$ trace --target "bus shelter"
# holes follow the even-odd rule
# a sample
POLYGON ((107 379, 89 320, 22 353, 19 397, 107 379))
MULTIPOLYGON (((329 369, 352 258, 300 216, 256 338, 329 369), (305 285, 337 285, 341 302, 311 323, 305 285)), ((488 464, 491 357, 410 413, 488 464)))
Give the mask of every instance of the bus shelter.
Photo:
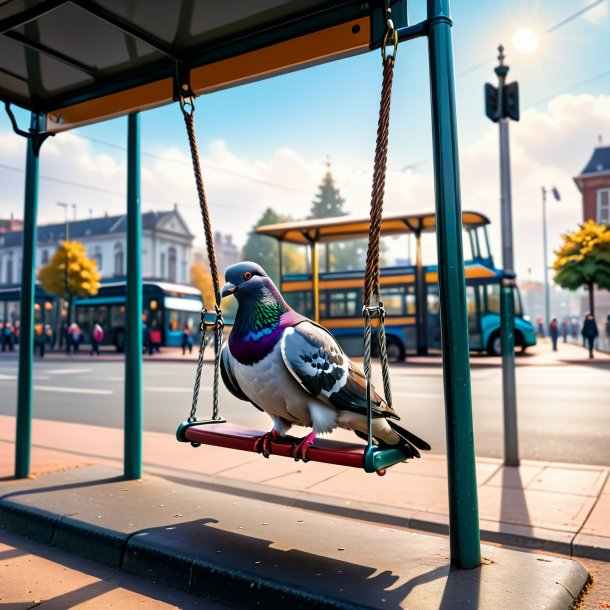
POLYGON ((128 114, 127 255, 126 373, 125 398, 125 477, 138 479, 142 471, 142 410, 141 317, 142 313, 139 112, 174 101, 186 93, 198 96, 258 79, 373 50, 385 44, 386 9, 391 5, 397 43, 420 37, 427 37, 430 82, 443 361, 448 453, 451 560, 456 567, 470 568, 480 564, 478 512, 473 439, 461 226, 461 212, 450 13, 448 0, 427 0, 427 19, 410 25, 406 1, 310 0, 240 3, 144 0, 18 0, 0 5, 0 95, 15 132, 27 138, 21 307, 21 338, 18 384, 15 475, 23 478, 29 475, 31 441, 34 280, 39 158, 45 139, 60 131, 128 114), (32 113, 29 126, 18 125, 11 107, 18 106, 32 113))

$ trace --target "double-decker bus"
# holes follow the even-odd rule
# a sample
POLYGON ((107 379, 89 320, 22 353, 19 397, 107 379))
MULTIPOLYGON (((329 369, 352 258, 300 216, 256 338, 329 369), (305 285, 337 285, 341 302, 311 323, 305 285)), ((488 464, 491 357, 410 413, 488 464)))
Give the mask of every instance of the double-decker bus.
MULTIPOLYGON (((278 239, 280 255, 280 288, 288 303, 297 310, 317 321, 332 331, 347 352, 352 356, 362 355, 363 322, 362 317, 362 289, 370 218, 339 217, 292 222, 258 227, 256 232, 278 239)), ((386 331, 389 357, 395 361, 402 360, 407 353, 425 354, 441 347, 439 308, 438 271, 436 264, 424 265, 422 237, 436 233, 435 212, 422 213, 386 215, 382 223, 382 262, 380 284, 386 315, 386 331), (410 250, 414 241, 415 261, 411 258, 410 250)), ((500 335, 500 284, 504 272, 494 266, 487 232, 488 218, 481 213, 468 211, 462 214, 466 288, 470 349, 496 355, 501 354, 500 335)), ((515 343, 522 351, 536 343, 535 329, 523 313, 519 291, 515 288, 515 343)), ((435 244, 428 244, 430 253, 436 255, 435 244)))
MULTIPOLYGON (((194 337, 198 333, 202 300, 200 291, 194 287, 163 282, 143 281, 143 321, 150 333, 159 333, 159 345, 168 346, 181 346, 183 329, 185 325, 189 327, 194 337)), ((125 318, 126 284, 124 280, 101 284, 98 294, 91 297, 74 300, 74 317, 88 341, 93 324, 99 323, 104 331, 104 344, 114 345, 118 351, 123 351, 125 338, 125 318)))

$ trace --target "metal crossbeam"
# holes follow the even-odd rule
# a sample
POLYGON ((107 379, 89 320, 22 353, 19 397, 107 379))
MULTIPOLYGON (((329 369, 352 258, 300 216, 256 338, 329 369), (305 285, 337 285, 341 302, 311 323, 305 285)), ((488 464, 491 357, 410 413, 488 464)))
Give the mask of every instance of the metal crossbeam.
POLYGON ((2 35, 13 40, 24 46, 40 53, 80 71, 85 73, 97 80, 104 80, 104 75, 100 71, 72 58, 41 43, 34 41, 19 33, 12 31, 7 31, 2 35))
POLYGON ((37 19, 61 7, 69 2, 69 0, 48 0, 39 3, 32 7, 21 11, 17 14, 0 20, 0 35, 37 19))
POLYGON ((123 18, 109 11, 100 5, 90 0, 72 0, 71 3, 115 28, 120 30, 126 34, 146 44, 158 52, 175 61, 179 61, 181 59, 173 47, 153 35, 138 28, 123 18))

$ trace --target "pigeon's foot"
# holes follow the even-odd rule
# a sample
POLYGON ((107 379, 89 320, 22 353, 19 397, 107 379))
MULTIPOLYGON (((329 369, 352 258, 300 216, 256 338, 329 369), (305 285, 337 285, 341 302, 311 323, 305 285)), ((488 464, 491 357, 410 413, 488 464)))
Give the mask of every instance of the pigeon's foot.
POLYGON ((254 448, 255 451, 261 454, 268 459, 272 452, 271 449, 271 442, 279 440, 281 437, 280 433, 273 429, 271 431, 266 433, 258 438, 255 443, 254 448))
POLYGON ((308 462, 307 453, 309 448, 314 442, 316 438, 315 432, 312 432, 298 442, 293 446, 293 450, 292 454, 296 462, 297 461, 301 460, 304 462, 308 462))

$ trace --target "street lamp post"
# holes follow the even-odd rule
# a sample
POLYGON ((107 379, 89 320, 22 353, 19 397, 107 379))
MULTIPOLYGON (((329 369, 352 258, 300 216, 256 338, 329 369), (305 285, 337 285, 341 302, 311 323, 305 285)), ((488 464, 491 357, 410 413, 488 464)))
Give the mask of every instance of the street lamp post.
MULTIPOLYGON (((548 262, 547 239, 547 226, 546 213, 547 189, 542 186, 542 208, 543 230, 543 253, 544 275, 545 310, 545 337, 548 332, 550 321, 550 286, 548 276, 548 262)), ((553 196, 558 202, 560 199, 560 195, 557 188, 554 187, 550 190, 553 196)))
POLYGON ((504 62, 504 47, 500 44, 498 57, 499 63, 494 70, 498 78, 498 88, 490 84, 485 84, 485 93, 486 115, 494 122, 499 122, 500 180, 501 192, 500 204, 501 214, 502 253, 503 273, 500 290, 500 304, 502 360, 502 366, 505 464, 509 466, 519 466, 519 458, 516 401, 514 312, 514 291, 515 283, 512 228, 512 205, 508 119, 519 120, 518 89, 517 81, 506 85, 506 78, 509 68, 504 62))
MULTIPOLYGON (((70 294, 71 292, 69 279, 68 260, 68 255, 67 248, 65 248, 65 263, 64 278, 66 289, 67 310, 66 331, 68 327, 71 319, 71 303, 70 294)), ((69 203, 57 202, 57 205, 64 208, 65 224, 65 242, 69 242, 69 226, 68 211, 69 203)), ((65 341, 66 339, 66 352, 70 352, 70 344, 68 340, 68 336, 66 332, 65 341)))

